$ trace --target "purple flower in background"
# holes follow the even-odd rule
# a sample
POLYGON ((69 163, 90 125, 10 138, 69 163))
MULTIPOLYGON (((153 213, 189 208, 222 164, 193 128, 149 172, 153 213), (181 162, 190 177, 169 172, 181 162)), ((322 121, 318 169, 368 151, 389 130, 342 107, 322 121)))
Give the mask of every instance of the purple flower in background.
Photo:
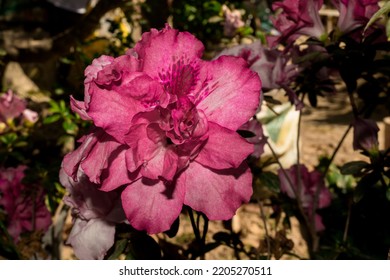
POLYGON ((261 78, 263 91, 266 92, 273 89, 284 89, 291 103, 295 105, 298 111, 303 108, 303 103, 298 99, 296 94, 290 87, 290 85, 299 74, 297 66, 291 63, 291 57, 289 52, 284 52, 277 49, 270 49, 267 47, 262 45, 260 41, 249 44, 242 44, 222 51, 217 57, 224 55, 232 55, 244 58, 252 70, 258 73, 261 78))
POLYGON ((315 227, 317 231, 321 231, 325 229, 320 215, 318 214, 312 215, 313 208, 319 209, 324 208, 329 206, 331 202, 331 193, 325 185, 322 174, 316 170, 309 172, 305 165, 299 165, 299 174, 297 165, 294 165, 283 172, 282 170, 278 170, 281 191, 291 198, 295 199, 299 196, 303 208, 312 222, 315 223, 315 227), (288 178, 286 177, 285 173, 287 174, 288 178))
POLYGON ((252 193, 252 174, 244 161, 254 150, 253 145, 241 137, 236 131, 254 115, 259 105, 261 84, 258 75, 251 70, 243 59, 225 55, 213 61, 205 61, 201 59, 204 47, 195 37, 186 32, 180 32, 168 26, 160 31, 154 29, 144 34, 138 43, 124 55, 117 58, 103 56, 95 60, 86 70, 84 101, 71 100, 73 109, 85 119, 91 120, 98 127, 82 139, 80 147, 64 158, 63 167, 67 175, 77 182, 77 173, 80 167, 91 182, 101 185, 101 190, 110 191, 126 185, 121 194, 121 202, 128 221, 136 229, 156 233, 168 230, 181 211, 183 204, 206 214, 209 219, 230 219, 241 204, 248 201, 252 193))
POLYGON ((271 45, 273 46, 279 43, 285 42, 290 43, 296 40, 299 36, 304 35, 312 37, 319 38, 325 33, 325 30, 320 17, 319 12, 323 4, 323 0, 285 0, 283 1, 278 1, 273 3, 272 7, 274 11, 280 10, 280 13, 271 19, 276 29, 280 32, 280 36, 274 41, 272 39, 271 45))
POLYGON ((379 128, 375 121, 368 119, 364 119, 360 117, 356 117, 352 123, 353 131, 353 150, 363 150, 368 151, 377 150, 379 145, 378 138, 378 134, 379 128))
POLYGON ((4 122, 6 123, 9 119, 13 119, 20 116, 22 114, 26 107, 25 102, 14 95, 14 93, 10 90, 8 90, 8 91, 0 96, 0 121, 4 122))
POLYGON ((44 203, 44 194, 42 189, 34 186, 27 186, 22 183, 22 180, 25 176, 24 172, 27 167, 25 166, 19 166, 15 168, 0 168, 0 206, 4 207, 4 209, 7 215, 7 229, 9 233, 13 238, 16 243, 19 239, 21 234, 30 231, 46 231, 51 223, 51 215, 44 203))
POLYGON ((375 12, 379 10, 378 0, 334 0, 333 3, 340 13, 338 20, 337 25, 341 32, 346 33, 350 32, 360 27, 364 27, 368 22, 375 12))
POLYGON ((253 157, 258 158, 264 153, 264 147, 267 142, 267 137, 264 135, 263 128, 260 122, 255 118, 254 118, 249 121, 243 125, 241 126, 239 130, 246 131, 248 131, 254 134, 254 136, 246 138, 248 142, 253 143, 255 148, 253 153, 252 154, 253 157))

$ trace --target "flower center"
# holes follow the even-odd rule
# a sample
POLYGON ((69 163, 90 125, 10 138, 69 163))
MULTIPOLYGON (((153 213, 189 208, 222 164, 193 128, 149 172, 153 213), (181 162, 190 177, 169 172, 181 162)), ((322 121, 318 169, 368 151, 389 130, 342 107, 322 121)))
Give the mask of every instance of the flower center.
POLYGON ((188 95, 194 88, 198 80, 199 70, 198 64, 194 61, 188 61, 184 56, 172 64, 166 69, 160 71, 159 75, 160 81, 165 89, 169 94, 178 96, 179 97, 188 95))

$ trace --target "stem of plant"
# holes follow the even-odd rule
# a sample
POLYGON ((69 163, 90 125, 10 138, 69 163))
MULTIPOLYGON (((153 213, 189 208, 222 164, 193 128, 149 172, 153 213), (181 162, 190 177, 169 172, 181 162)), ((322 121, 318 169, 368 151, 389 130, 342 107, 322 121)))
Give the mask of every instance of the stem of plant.
POLYGON ((199 219, 201 214, 198 214, 197 221, 195 222, 193 211, 189 206, 188 208, 187 208, 191 223, 199 249, 200 254, 199 254, 201 259, 204 259, 205 239, 207 234, 208 228, 208 221, 207 217, 204 217, 204 222, 203 235, 201 236, 199 231, 200 223, 199 219))
POLYGON ((344 133, 338 144, 336 148, 333 152, 331 157, 324 171, 324 176, 326 176, 333 161, 338 152, 352 127, 352 125, 349 125, 347 129, 344 133))
POLYGON ((267 145, 268 145, 276 161, 279 166, 281 171, 287 180, 287 181, 294 193, 298 208, 300 214, 304 221, 305 225, 309 232, 309 240, 307 240, 310 255, 314 254, 313 253, 313 246, 314 242, 317 237, 317 235, 314 229, 314 233, 310 225, 310 221, 304 210, 302 206, 302 201, 300 196, 298 195, 297 190, 290 177, 282 165, 276 153, 271 144, 267 141, 267 145))
MULTIPOLYGON (((271 259, 271 245, 270 238, 267 225, 266 219, 264 211, 263 202, 259 200, 260 214, 263 221, 265 232, 266 239, 267 245, 267 258, 268 260, 271 259)), ((260 250, 258 250, 258 254, 257 259, 261 259, 259 257, 260 250)))

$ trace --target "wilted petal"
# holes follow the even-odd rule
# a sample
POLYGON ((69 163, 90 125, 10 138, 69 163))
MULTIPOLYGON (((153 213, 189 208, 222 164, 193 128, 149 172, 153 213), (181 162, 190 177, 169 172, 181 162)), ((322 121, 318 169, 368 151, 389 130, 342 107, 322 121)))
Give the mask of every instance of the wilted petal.
POLYGON ((226 220, 232 218, 238 208, 244 203, 248 202, 252 194, 252 175, 246 163, 243 163, 240 168, 223 170, 212 170, 196 162, 192 162, 189 166, 178 178, 176 186, 180 188, 186 188, 184 203, 193 209, 204 213, 211 220, 226 220))
POLYGON ((369 151, 378 148, 379 143, 378 142, 378 134, 379 128, 374 120, 368 119, 364 119, 360 117, 356 117, 352 123, 353 131, 353 146, 354 150, 364 150, 369 151))
POLYGON ((250 143, 254 144, 254 151, 252 154, 253 157, 259 158, 264 152, 264 147, 267 142, 267 138, 264 134, 262 124, 255 118, 253 118, 242 126, 240 127, 239 131, 248 131, 254 134, 254 135, 255 136, 246 138, 246 140, 250 143))
POLYGON ((98 130, 95 130, 82 137, 79 141, 83 142, 77 149, 67 154, 63 159, 62 166, 67 175, 71 177, 77 182, 77 175, 81 162, 85 158, 96 143, 97 139, 96 135, 98 135, 102 132, 98 130))
POLYGON ((67 243, 71 244, 74 250, 75 255, 80 259, 89 260, 97 260, 103 259, 107 251, 113 246, 114 242, 115 229, 115 225, 100 219, 92 219, 88 221, 79 219, 76 219, 68 239, 67 243))

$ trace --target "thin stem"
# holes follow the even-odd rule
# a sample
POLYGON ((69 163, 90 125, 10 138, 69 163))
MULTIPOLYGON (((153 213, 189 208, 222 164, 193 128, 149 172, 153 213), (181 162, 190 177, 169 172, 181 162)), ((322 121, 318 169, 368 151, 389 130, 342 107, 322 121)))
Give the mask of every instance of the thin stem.
MULTIPOLYGON (((299 167, 300 161, 300 146, 301 128, 302 114, 302 110, 299 110, 298 124, 297 131, 297 139, 296 143, 297 155, 297 164, 299 167)), ((303 94, 301 102, 303 102, 305 94, 304 96, 303 94)), ((300 178, 300 176, 297 177, 300 178)), ((299 176, 299 173, 298 174, 299 176)))
POLYGON ((297 192, 300 196, 302 189, 302 182, 300 164, 300 147, 299 142, 300 144, 301 127, 302 111, 299 111, 298 123, 297 132, 297 139, 296 144, 297 154, 297 158, 296 171, 298 183, 298 190, 297 192))
POLYGON ((206 242, 206 238, 208 230, 209 221, 206 215, 202 214, 202 215, 204 222, 202 237, 202 243, 204 246, 206 242))
POLYGON ((208 229, 208 221, 207 217, 206 217, 201 214, 198 214, 196 222, 193 213, 192 209, 188 207, 188 211, 191 223, 199 248, 199 249, 200 254, 199 255, 201 259, 205 259, 205 253, 204 255, 205 247, 205 241, 208 229), (204 220, 204 222, 203 233, 201 237, 199 229, 200 227, 200 216, 202 215, 204 220))
POLYGON ((281 171, 287 180, 287 181, 294 193, 297 204, 301 217, 302 217, 309 232, 309 240, 307 240, 309 244, 308 245, 310 252, 311 255, 315 248, 312 246, 318 243, 316 241, 317 239, 317 235, 315 230, 311 225, 310 221, 304 210, 302 206, 302 202, 301 198, 297 192, 295 186, 291 180, 290 176, 288 175, 286 171, 283 167, 274 149, 273 149, 271 144, 267 141, 267 143, 272 153, 275 158, 277 163, 279 166, 281 171))
POLYGON ((338 152, 347 136, 352 127, 352 125, 350 124, 347 129, 344 133, 337 146, 335 150, 334 150, 332 155, 326 167, 324 173, 324 177, 328 173, 330 166, 338 152))
POLYGON ((195 236, 196 239, 199 244, 201 241, 201 239, 200 235, 199 230, 196 225, 192 209, 188 207, 187 209, 190 219, 191 223, 195 236))
POLYGON ((352 209, 352 205, 351 201, 349 201, 348 206, 348 211, 347 218, 344 231, 343 236, 343 242, 345 243, 347 240, 348 233, 349 229, 350 221, 352 209))
POLYGON ((355 102, 354 95, 353 97, 353 92, 349 92, 348 90, 348 95, 354 116, 358 116, 359 112, 359 111, 355 102))
MULTIPOLYGON (((267 259, 270 260, 271 258, 271 243, 270 238, 266 221, 266 218, 264 212, 263 202, 261 201, 259 201, 260 212, 261 218, 263 222, 265 231, 267 246, 267 259)), ((258 258, 259 260, 259 255, 258 258)))
POLYGON ((280 114, 274 110, 272 106, 270 104, 266 103, 267 108, 273 113, 277 116, 281 115, 280 114))

